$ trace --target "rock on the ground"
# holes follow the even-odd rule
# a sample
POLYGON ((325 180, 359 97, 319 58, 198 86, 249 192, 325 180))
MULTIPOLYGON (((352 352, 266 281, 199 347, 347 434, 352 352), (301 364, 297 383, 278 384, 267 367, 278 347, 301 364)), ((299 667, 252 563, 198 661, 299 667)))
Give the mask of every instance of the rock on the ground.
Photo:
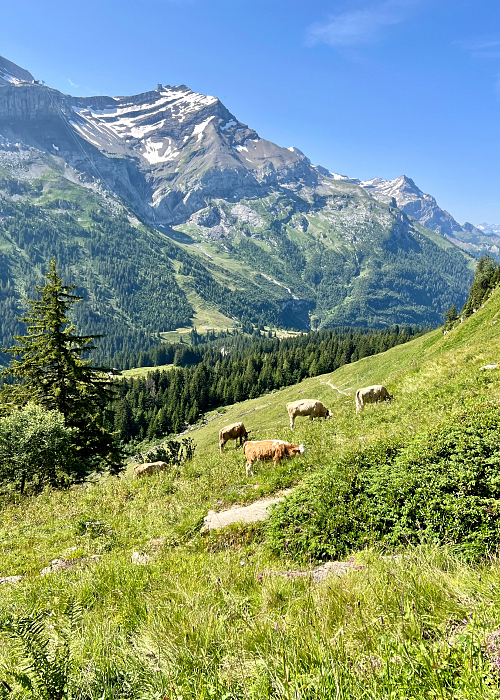
POLYGON ((150 562, 151 560, 151 556, 147 554, 141 553, 135 550, 132 554, 131 559, 131 563, 137 565, 144 565, 150 562))
POLYGON ((286 495, 292 491, 289 489, 277 496, 259 500, 247 506, 239 506, 231 508, 227 510, 218 512, 211 510, 204 519, 204 524, 201 530, 202 533, 207 531, 219 529, 238 522, 243 523, 251 523, 265 520, 268 515, 268 507, 283 500, 286 495))
POLYGON ((83 557, 71 559, 53 559, 48 566, 41 570, 41 575, 46 575, 62 569, 67 569, 88 564, 93 562, 97 562, 101 559, 100 555, 92 555, 89 557, 83 557))
POLYGON ((14 584, 18 583, 22 580, 22 576, 20 575, 15 575, 13 576, 9 576, 0 578, 0 584, 14 584))
POLYGON ((289 578, 311 577, 314 583, 318 583, 324 580, 329 575, 341 576, 349 571, 366 569, 366 565, 358 565, 351 561, 344 562, 340 561, 331 561, 323 564, 311 570, 304 570, 300 569, 284 571, 266 570, 262 572, 262 575, 273 576, 285 576, 289 578))

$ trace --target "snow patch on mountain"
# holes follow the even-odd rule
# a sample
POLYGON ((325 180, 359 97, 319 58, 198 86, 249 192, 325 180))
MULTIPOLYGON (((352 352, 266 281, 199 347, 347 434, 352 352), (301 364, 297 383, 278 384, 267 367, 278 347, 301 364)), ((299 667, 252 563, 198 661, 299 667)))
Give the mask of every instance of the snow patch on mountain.
POLYGON ((194 127, 191 136, 193 137, 197 135, 198 137, 198 141, 202 138, 204 130, 205 130, 208 125, 215 117, 214 115, 204 121, 194 127))
POLYGON ((170 138, 163 141, 156 141, 152 139, 147 139, 143 142, 144 144, 145 151, 142 156, 147 159, 149 163, 154 164, 173 160, 179 156, 179 152, 175 150, 170 142, 170 138))
POLYGON ((291 151, 291 152, 296 154, 300 156, 304 156, 305 154, 299 149, 293 146, 292 147, 288 147, 287 150, 291 151))
MULTIPOLYGON (((95 129, 103 131, 109 135, 110 130, 118 139, 141 139, 147 134, 165 127, 167 122, 181 124, 187 119, 189 115, 197 112, 208 106, 215 104, 219 100, 212 96, 201 95, 181 86, 177 88, 166 88, 160 92, 160 98, 156 91, 153 97, 138 103, 127 98, 110 98, 115 103, 97 110, 93 105, 88 104, 84 107, 73 105, 71 109, 95 129)), ((191 135, 197 135, 201 133, 211 119, 195 126, 195 132, 191 135)))

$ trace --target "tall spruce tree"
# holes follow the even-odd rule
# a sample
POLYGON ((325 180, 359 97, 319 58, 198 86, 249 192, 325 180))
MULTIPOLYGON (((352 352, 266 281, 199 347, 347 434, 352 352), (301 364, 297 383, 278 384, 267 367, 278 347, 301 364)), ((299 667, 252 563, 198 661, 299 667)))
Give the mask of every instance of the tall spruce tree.
POLYGON ((2 374, 13 376, 17 381, 4 389, 4 397, 10 406, 22 406, 31 401, 50 410, 57 410, 64 416, 66 425, 77 429, 74 434, 73 446, 78 469, 72 471, 73 480, 83 480, 89 473, 108 469, 112 473, 118 473, 122 468, 122 455, 113 435, 106 428, 103 421, 103 413, 108 402, 114 398, 113 386, 109 381, 107 368, 91 366, 91 360, 84 357, 98 346, 92 343, 102 335, 81 336, 77 334, 67 315, 74 304, 82 301, 82 297, 73 294, 76 285, 65 286, 56 271, 56 262, 52 259, 49 270, 45 275, 47 281, 44 286, 36 285, 39 300, 25 300, 30 308, 28 315, 20 319, 27 327, 27 335, 14 337, 18 344, 3 350, 13 356, 10 365, 2 374))

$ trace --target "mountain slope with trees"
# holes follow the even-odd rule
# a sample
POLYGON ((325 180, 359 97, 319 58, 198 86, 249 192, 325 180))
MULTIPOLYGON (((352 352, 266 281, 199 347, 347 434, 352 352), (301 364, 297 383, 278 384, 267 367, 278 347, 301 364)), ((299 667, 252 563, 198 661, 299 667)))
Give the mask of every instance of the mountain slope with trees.
POLYGON ((9 78, 4 67, 4 84, 0 86, 0 335, 5 346, 11 342, 22 297, 29 296, 50 260, 55 258, 63 275, 78 279, 79 291, 89 302, 74 319, 82 333, 107 333, 101 351, 107 359, 124 350, 139 350, 156 341, 157 334, 181 327, 193 327, 202 316, 208 326, 211 311, 222 329, 236 323, 304 330, 347 325, 386 327, 395 324, 437 325, 454 300, 461 306, 472 278, 472 259, 439 234, 426 229, 395 206, 376 200, 359 185, 333 178, 327 170, 314 166, 297 148, 283 148, 263 139, 229 112, 217 98, 196 94, 184 86, 164 87, 132 97, 72 97, 27 79, 21 68, 9 78))

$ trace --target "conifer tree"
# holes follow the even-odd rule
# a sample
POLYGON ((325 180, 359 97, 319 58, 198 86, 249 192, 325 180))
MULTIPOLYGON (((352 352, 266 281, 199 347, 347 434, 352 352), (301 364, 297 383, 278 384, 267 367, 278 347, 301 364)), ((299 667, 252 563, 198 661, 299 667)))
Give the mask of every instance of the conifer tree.
POLYGON ((74 478, 81 479, 94 471, 101 471, 107 467, 113 474, 121 470, 122 456, 113 436, 103 425, 103 412, 107 403, 114 398, 114 392, 108 376, 109 369, 91 366, 91 361, 84 357, 97 347, 92 342, 100 337, 95 335, 83 336, 77 334, 67 315, 74 304, 82 301, 82 297, 73 294, 76 285, 64 286, 56 271, 56 262, 52 259, 49 270, 45 275, 47 281, 44 286, 37 285, 36 290, 40 298, 36 300, 26 300, 30 308, 28 315, 19 320, 27 325, 27 335, 14 337, 18 344, 3 350, 13 356, 10 366, 1 374, 13 376, 17 382, 4 388, 4 395, 11 406, 22 406, 30 402, 40 405, 49 410, 57 410, 62 414, 68 427, 76 428, 74 440, 75 457, 79 466, 74 478))
POLYGON ((471 286, 468 299, 462 309, 462 314, 467 317, 477 310, 488 297, 491 292, 498 282, 498 263, 485 253, 480 259, 476 267, 475 276, 471 286))

